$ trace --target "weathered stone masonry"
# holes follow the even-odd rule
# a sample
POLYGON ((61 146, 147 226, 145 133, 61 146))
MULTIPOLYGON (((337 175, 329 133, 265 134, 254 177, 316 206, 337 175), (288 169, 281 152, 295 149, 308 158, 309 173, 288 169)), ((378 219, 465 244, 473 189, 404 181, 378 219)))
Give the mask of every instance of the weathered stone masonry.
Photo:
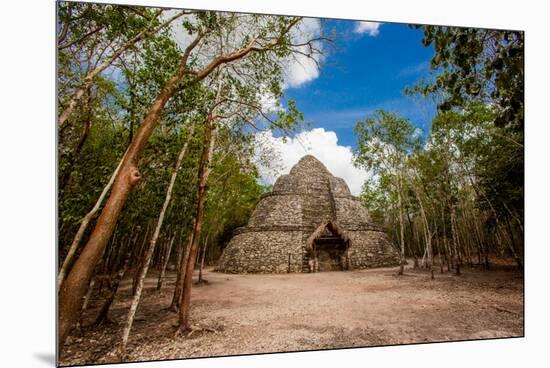
POLYGON ((344 180, 333 176, 320 161, 310 155, 306 155, 291 170, 289 174, 280 176, 274 186, 272 192, 264 194, 246 226, 235 230, 233 237, 220 258, 216 270, 231 273, 280 273, 351 269, 399 265, 399 255, 382 229, 372 224, 367 211, 357 198, 352 196, 344 180))

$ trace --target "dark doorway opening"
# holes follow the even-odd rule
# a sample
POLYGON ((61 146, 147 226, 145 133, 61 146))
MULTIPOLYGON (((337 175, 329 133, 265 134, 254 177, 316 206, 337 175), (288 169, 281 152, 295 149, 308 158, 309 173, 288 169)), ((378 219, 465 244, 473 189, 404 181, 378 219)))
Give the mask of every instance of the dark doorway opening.
POLYGON ((318 261, 318 271, 340 271, 344 269, 343 258, 345 258, 345 245, 343 240, 339 237, 332 234, 324 234, 315 240, 313 245, 315 254, 318 261))
POLYGON ((332 271, 341 271, 349 269, 349 263, 348 250, 351 242, 349 238, 340 227, 331 221, 327 221, 317 227, 308 239, 306 244, 309 272, 332 271))

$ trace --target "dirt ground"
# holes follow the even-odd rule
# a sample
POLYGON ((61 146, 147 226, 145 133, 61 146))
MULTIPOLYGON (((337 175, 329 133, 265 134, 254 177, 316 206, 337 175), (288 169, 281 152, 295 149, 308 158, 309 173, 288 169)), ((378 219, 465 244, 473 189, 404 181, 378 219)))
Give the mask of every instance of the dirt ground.
MULTIPOLYGON (((500 264, 487 271, 465 268, 461 276, 436 271, 434 281, 427 270, 407 268, 404 276, 395 276, 397 268, 387 268, 341 272, 330 272, 309 274, 257 275, 232 275, 206 271, 205 277, 210 283, 193 287, 191 317, 193 325, 204 329, 187 336, 174 337, 178 315, 163 309, 170 304, 176 274, 170 273, 161 292, 156 292, 156 276, 153 272, 147 279, 146 287, 129 340, 127 361, 166 359, 351 347, 518 336, 523 336, 523 276, 510 265, 500 264)), ((127 279, 123 284, 110 313, 112 324, 98 328, 87 327, 96 315, 102 300, 96 296, 84 316, 83 327, 69 337, 60 357, 60 365, 75 365, 116 362, 120 360, 113 354, 113 348, 120 340, 120 333, 130 301, 131 280, 127 279)))

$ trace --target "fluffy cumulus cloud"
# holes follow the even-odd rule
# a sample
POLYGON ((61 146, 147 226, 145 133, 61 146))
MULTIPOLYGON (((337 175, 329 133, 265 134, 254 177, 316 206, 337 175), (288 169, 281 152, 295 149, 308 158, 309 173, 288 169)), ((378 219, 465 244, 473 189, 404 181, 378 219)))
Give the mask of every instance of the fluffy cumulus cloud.
POLYGON ((370 36, 377 36, 379 33, 379 29, 381 25, 381 23, 375 22, 361 21, 357 21, 354 30, 355 33, 363 34, 367 34, 370 36))
POLYGON ((282 137, 274 137, 270 131, 257 134, 257 157, 261 156, 261 152, 269 151, 271 155, 277 157, 268 164, 259 159, 257 163, 263 180, 269 184, 273 184, 280 175, 289 173, 290 169, 306 154, 311 154, 321 161, 333 175, 344 179, 348 185, 353 195, 359 195, 363 184, 369 177, 369 173, 364 170, 354 167, 352 163, 352 152, 351 147, 339 145, 336 133, 332 131, 326 131, 321 127, 300 133, 293 138, 287 138, 286 142, 282 137))
MULTIPOLYGON (((309 53, 309 46, 305 45, 297 47, 298 53, 293 54, 289 59, 284 61, 284 88, 295 88, 315 79, 319 76, 319 70, 318 63, 320 63, 322 55, 318 52, 310 56, 303 55, 309 53)), ((322 33, 322 29, 320 20, 316 18, 304 18, 295 28, 293 34, 293 43, 300 44, 319 37, 322 33)), ((321 42, 315 41, 311 44, 321 51, 323 51, 321 42)))

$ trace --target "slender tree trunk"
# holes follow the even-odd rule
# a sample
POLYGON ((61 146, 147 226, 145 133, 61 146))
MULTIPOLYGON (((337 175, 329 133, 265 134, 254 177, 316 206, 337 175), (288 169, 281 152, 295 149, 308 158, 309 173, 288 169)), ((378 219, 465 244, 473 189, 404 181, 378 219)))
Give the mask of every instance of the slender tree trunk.
MULTIPOLYGON (((437 223, 437 208, 435 205, 433 208, 433 222, 434 234, 435 248, 437 252, 438 258, 438 262, 440 269, 440 273, 444 273, 443 267, 442 250, 441 243, 441 239, 439 235, 439 229, 437 223)), ((435 253, 434 256, 435 258, 435 253)))
POLYGON ((166 267, 167 267, 170 257, 173 244, 176 237, 175 233, 169 243, 168 248, 165 255, 165 258, 161 266, 161 269, 159 275, 157 286, 157 290, 161 290, 164 279, 166 267))
MULTIPOLYGON (((113 260, 112 262, 114 250, 116 246, 117 234, 116 230, 118 225, 117 223, 113 232, 113 236, 105 249, 103 259, 102 276, 111 274, 113 269, 117 265, 112 266, 113 260)), ((101 277, 100 290, 101 292, 104 281, 108 281, 105 277, 101 277)))
POLYGON ((445 257, 447 265, 447 271, 449 272, 451 269, 451 254, 448 243, 446 227, 445 210, 445 206, 443 203, 441 206, 441 218, 442 222, 443 240, 443 245, 445 252, 445 257))
POLYGON ((476 214, 476 213, 475 209, 471 208, 473 223, 475 229, 475 233, 477 242, 478 254, 478 263, 485 269, 487 269, 487 265, 483 263, 482 258, 485 253, 485 249, 486 245, 484 244, 485 240, 482 232, 479 225, 479 220, 476 214))
POLYGON ((95 227, 88 241, 60 289, 58 302, 59 320, 59 346, 62 347, 70 331, 78 319, 81 307, 82 299, 85 293, 95 266, 112 233, 116 223, 129 194, 141 178, 137 165, 147 142, 157 124, 165 105, 175 92, 176 85, 182 79, 187 68, 185 57, 174 76, 170 79, 162 90, 149 111, 137 132, 122 161, 118 174, 115 179, 111 193, 98 219, 95 227))
POLYGON ((95 286, 96 281, 99 275, 100 269, 100 264, 98 264, 95 269, 89 285, 82 305, 80 317, 78 322, 77 323, 77 327, 78 327, 82 325, 82 318, 83 314, 87 309, 89 303, 95 286))
MULTIPOLYGON (((208 116, 205 128, 203 148, 200 161, 198 173, 198 189, 197 204, 189 254, 185 270, 183 274, 183 286, 179 314, 179 330, 184 331, 189 329, 189 313, 193 273, 198 245, 201 234, 203 221, 204 207, 206 198, 208 178, 210 173, 210 163, 213 156, 217 132, 216 125, 213 118, 216 108, 214 107, 208 116)), ((220 101, 222 85, 221 80, 222 71, 220 70, 218 77, 218 89, 214 106, 220 101)))
POLYGON ((91 126, 91 112, 90 112, 87 119, 76 146, 74 150, 69 155, 67 159, 67 166, 64 171, 59 180, 59 190, 63 191, 68 183, 70 182, 74 165, 80 155, 80 153, 88 137, 91 126))
POLYGON ((428 257, 429 269, 433 268, 433 254, 432 243, 431 238, 432 240, 432 234, 422 201, 418 192, 415 189, 415 193, 420 206, 421 214, 424 226, 424 230, 426 241, 426 249, 428 257))
POLYGON ((145 278, 148 271, 151 259, 154 253, 155 248, 162 226, 167 209, 170 203, 175 182, 185 155, 186 154, 188 145, 193 135, 195 125, 194 122, 191 126, 188 137, 180 152, 168 186, 164 202, 158 218, 156 227, 150 242, 144 259, 144 263, 138 278, 136 291, 129 310, 127 320, 122 335, 121 351, 124 351, 126 347, 129 335, 143 288, 145 278))
POLYGON ((414 247, 410 246, 409 248, 413 253, 414 261, 413 265, 413 269, 415 269, 419 268, 419 265, 418 258, 421 251, 420 248, 420 238, 418 229, 416 229, 416 221, 413 221, 413 225, 415 229, 414 233, 414 237, 415 238, 411 239, 415 241, 410 243, 415 245, 414 246, 414 247))
POLYGON ((199 271, 198 281, 197 283, 199 284, 203 282, 203 277, 202 279, 205 256, 208 242, 208 233, 203 244, 202 256, 201 259, 199 271))
MULTIPOLYGON (((185 244, 182 250, 180 258, 177 264, 178 268, 176 281, 173 296, 170 307, 171 311, 178 312, 180 307, 182 290, 183 290, 183 283, 185 268, 188 258, 191 245, 192 236, 193 232, 191 231, 185 242, 185 244)), ((192 229, 194 228, 194 220, 193 222, 192 229)))
MULTIPOLYGON (((498 214, 493 205, 485 193, 482 189, 478 187, 477 183, 473 180, 472 176, 468 173, 468 178, 478 197, 482 197, 486 200, 489 205, 492 212, 495 218, 496 224, 497 230, 500 224, 500 223, 498 214)), ((518 268, 522 269, 523 267, 522 261, 517 255, 512 244, 510 251, 511 250, 514 258, 518 264, 518 268)), ((514 216, 518 222, 521 230, 523 233, 523 226, 521 222, 518 217, 514 216)), ((513 215, 504 202, 503 204, 507 211, 512 215, 513 215)), ((466 172, 468 172, 466 165, 462 164, 466 172)), ((488 267, 488 256, 487 254, 486 259, 487 269, 488 267)))
POLYGON ((409 244, 411 244, 410 249, 415 249, 413 250, 414 262, 413 267, 415 270, 418 266, 417 249, 418 242, 419 244, 417 231, 416 231, 414 222, 411 219, 409 212, 407 211, 406 216, 407 214, 407 220, 409 225, 410 233, 410 238, 409 244))
POLYGON ((150 220, 147 224, 144 237, 137 251, 137 256, 134 258, 137 259, 137 266, 134 273, 132 285, 132 296, 134 297, 137 291, 138 285, 146 260, 145 261, 146 255, 146 246, 149 238, 149 234, 151 229, 151 224, 150 220))
POLYGON ((404 271, 405 255, 404 232, 404 226, 403 215, 402 202, 401 183, 401 179, 398 175, 397 180, 397 184, 398 206, 399 215, 400 231, 400 246, 401 252, 400 256, 401 258, 400 263, 400 267, 398 275, 403 275, 404 271))
POLYGON ((98 211, 115 180, 116 177, 120 169, 126 153, 125 153, 112 174, 109 181, 104 188, 100 196, 91 210, 85 216, 82 220, 79 228, 72 242, 58 275, 58 288, 60 288, 70 267, 71 267, 72 263, 81 240, 90 222, 98 211))
POLYGON ((86 310, 89 303, 89 301, 95 285, 96 278, 94 275, 91 280, 82 306, 82 311, 84 311, 86 310))
POLYGON ((459 245, 457 229, 456 228, 455 209, 453 205, 451 205, 451 228, 453 244, 455 260, 455 267, 456 275, 460 275, 460 268, 459 249, 459 245))
MULTIPOLYGON (((201 32, 189 45, 185 50, 180 63, 175 73, 165 85, 145 117, 135 136, 122 163, 119 174, 115 180, 111 194, 97 221, 96 225, 85 247, 61 287, 58 300, 59 322, 59 347, 63 346, 67 336, 78 319, 81 307, 82 299, 85 293, 95 266, 99 260, 102 252, 111 236, 116 223, 129 194, 141 178, 138 168, 139 160, 167 102, 174 94, 178 85, 188 70, 187 63, 190 53, 200 42, 205 35, 201 32)), ((251 52, 266 50, 280 42, 279 38, 267 45, 257 45, 258 36, 251 39, 249 43, 236 51, 216 57, 200 71, 194 73, 189 83, 197 83, 204 79, 219 67, 226 64, 245 57, 251 52)), ((301 18, 297 18, 282 30, 281 36, 285 36, 301 18)), ((200 225, 197 230, 200 234, 200 225)))
POLYGON ((507 217, 505 221, 506 222, 507 228, 509 232, 511 242, 507 243, 509 244, 509 248, 511 252, 513 257, 517 264, 519 270, 523 270, 523 263, 519 256, 517 255, 516 248, 516 242, 513 230, 509 221, 507 217))
POLYGON ((110 291, 109 295, 102 306, 93 324, 97 326, 109 321, 108 317, 108 313, 113 302, 116 296, 120 283, 124 276, 128 268, 130 262, 131 254, 129 251, 122 265, 110 283, 110 291))
POLYGON ((203 155, 199 169, 199 191, 197 207, 195 218, 196 218, 189 254, 183 278, 183 286, 181 298, 179 318, 179 330, 184 331, 189 329, 189 312, 193 273, 198 245, 199 240, 202 228, 202 224, 207 186, 208 175, 210 170, 208 165, 213 152, 213 144, 215 133, 215 129, 208 129, 206 145, 207 144, 208 149, 203 151, 203 155))

